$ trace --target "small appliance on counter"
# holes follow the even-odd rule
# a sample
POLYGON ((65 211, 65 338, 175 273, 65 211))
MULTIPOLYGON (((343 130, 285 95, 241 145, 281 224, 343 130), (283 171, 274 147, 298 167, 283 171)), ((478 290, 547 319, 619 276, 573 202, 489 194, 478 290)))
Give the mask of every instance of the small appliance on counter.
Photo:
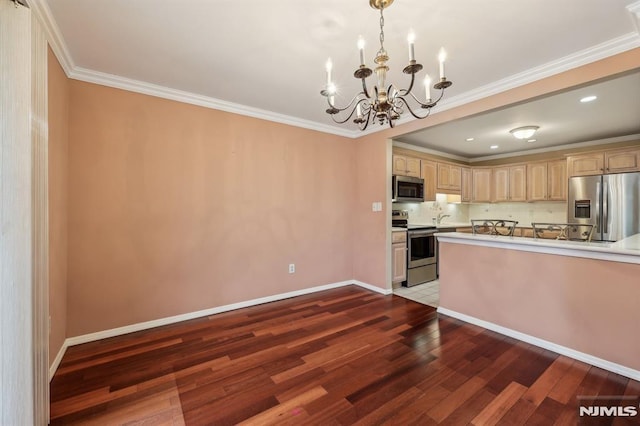
POLYGON ((406 210, 392 210, 392 226, 407 228, 407 280, 401 285, 408 287, 435 280, 437 277, 437 244, 435 233, 438 232, 436 226, 430 225, 421 225, 409 224, 408 213, 406 210))

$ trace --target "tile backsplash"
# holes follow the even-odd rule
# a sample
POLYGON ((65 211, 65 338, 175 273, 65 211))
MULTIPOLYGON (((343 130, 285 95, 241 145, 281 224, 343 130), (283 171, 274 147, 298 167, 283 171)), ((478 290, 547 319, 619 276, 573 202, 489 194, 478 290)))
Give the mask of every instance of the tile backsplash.
POLYGON ((447 197, 443 194, 437 194, 435 202, 413 203, 394 203, 393 209, 407 210, 409 214, 409 222, 417 224, 431 224, 433 219, 440 213, 451 216, 443 219, 443 223, 451 222, 466 223, 473 219, 504 219, 515 220, 519 222, 518 226, 530 226, 532 222, 541 222, 564 223, 567 219, 567 207, 566 202, 505 203, 464 204, 447 202, 447 197))
POLYGON ((518 226, 531 226, 531 222, 540 222, 563 223, 567 222, 567 204, 564 202, 536 202, 534 203, 506 203, 484 204, 470 204, 468 212, 469 220, 474 219, 506 219, 518 221, 518 226))
POLYGON ((470 205, 457 203, 449 203, 445 194, 436 194, 436 202, 412 203, 394 203, 393 209, 406 210, 409 212, 409 222, 416 224, 431 224, 433 219, 437 217, 439 213, 450 215, 450 217, 445 218, 442 222, 469 222, 468 211, 470 205))

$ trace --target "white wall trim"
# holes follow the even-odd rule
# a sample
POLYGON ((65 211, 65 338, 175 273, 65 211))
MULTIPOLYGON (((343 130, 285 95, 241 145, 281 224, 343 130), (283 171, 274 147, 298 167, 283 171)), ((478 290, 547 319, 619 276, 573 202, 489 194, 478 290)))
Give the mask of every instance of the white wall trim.
POLYGON ((69 344, 69 339, 66 339, 63 343, 61 347, 51 365, 49 369, 49 382, 51 382, 58 368, 67 349, 70 345, 69 344))
POLYGON ((631 4, 626 7, 629 12, 636 27, 636 31, 640 34, 640 1, 638 1, 632 4, 631 4))
MULTIPOLYGON (((229 102, 218 99, 160 86, 80 67, 75 64, 58 26, 45 0, 27 0, 44 27, 47 37, 54 53, 69 78, 121 89, 238 114, 350 138, 355 138, 388 129, 384 126, 372 126, 365 132, 347 129, 340 126, 315 122, 229 102)), ((544 78, 639 47, 640 47, 640 33, 632 32, 547 63, 444 100, 437 107, 437 111, 444 111, 544 78)), ((638 2, 626 7, 632 16, 638 15, 638 2)), ((399 120, 396 126, 416 120, 411 116, 399 120)))
POLYGON ((373 285, 356 280, 353 280, 352 283, 368 290, 384 295, 388 295, 392 294, 392 289, 388 288, 384 289, 373 285))
POLYGON ((213 109, 298 127, 351 138, 361 136, 359 131, 336 127, 328 124, 320 123, 266 110, 260 109, 215 98, 145 82, 75 66, 69 74, 69 78, 82 81, 162 98, 213 109))
POLYGON ((437 312, 460 320, 519 340, 586 363, 624 376, 636 380, 640 380, 640 371, 582 352, 560 345, 511 329, 486 321, 454 311, 442 307, 438 307, 437 312))
POLYGON ((129 325, 93 333, 67 338, 64 343, 67 347, 121 335, 188 320, 253 306, 294 297, 351 285, 357 285, 366 289, 385 295, 391 294, 391 290, 386 290, 373 285, 354 280, 349 280, 338 282, 280 294, 274 295, 207 309, 154 320, 129 325))

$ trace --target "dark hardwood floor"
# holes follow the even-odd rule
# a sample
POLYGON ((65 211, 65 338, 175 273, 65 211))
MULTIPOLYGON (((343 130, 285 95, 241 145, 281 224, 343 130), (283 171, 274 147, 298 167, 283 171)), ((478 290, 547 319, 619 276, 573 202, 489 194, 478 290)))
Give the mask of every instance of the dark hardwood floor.
POLYGON ((578 424, 640 424, 640 417, 615 419, 615 423, 588 423, 578 417, 578 395, 640 395, 640 383, 539 348, 445 316, 438 316, 433 308, 396 296, 382 296, 353 285, 103 340, 69 348, 51 383, 51 424, 144 425, 267 424, 377 424, 420 425, 439 424, 463 425, 578 424))

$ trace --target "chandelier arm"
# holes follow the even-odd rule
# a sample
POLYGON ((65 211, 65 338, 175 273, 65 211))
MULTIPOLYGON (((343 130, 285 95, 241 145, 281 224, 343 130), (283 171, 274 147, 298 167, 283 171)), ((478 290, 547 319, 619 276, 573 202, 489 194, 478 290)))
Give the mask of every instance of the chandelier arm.
POLYGON ((362 131, 366 130, 370 122, 371 113, 371 109, 369 109, 369 111, 366 115, 367 117, 363 126, 362 123, 358 124, 359 129, 362 131), (362 126, 361 128, 361 124, 362 126))
POLYGON ((331 116, 334 122, 338 124, 343 124, 350 120, 353 115, 355 111, 355 107, 344 120, 338 120, 335 118, 335 114, 331 114, 331 116))
POLYGON ((406 96, 407 94, 411 94, 412 89, 415 81, 415 73, 411 73, 411 79, 409 87, 406 89, 401 89, 399 92, 401 97, 402 96, 406 96))
POLYGON ((423 116, 420 116, 415 113, 409 104, 404 97, 398 97, 406 107, 410 114, 414 117, 418 119, 423 119, 429 116, 431 111, 431 106, 429 106, 425 109, 427 109, 427 114, 423 116))
POLYGON ((330 107, 334 108, 340 112, 344 111, 350 108, 354 102, 364 93, 357 93, 351 100, 344 108, 340 108, 333 105, 329 102, 329 97, 327 97, 327 101, 330 107))
POLYGON ((366 85, 366 81, 365 78, 362 78, 362 85, 363 89, 362 93, 366 96, 366 98, 370 99, 370 94, 369 96, 368 90, 366 85))
POLYGON ((353 116, 357 109, 357 106, 361 104, 363 105, 363 115, 366 114, 368 119, 371 109, 371 104, 364 98, 360 98, 356 104, 352 106, 353 103, 357 96, 352 99, 352 101, 345 108, 341 109, 336 108, 341 112, 347 110, 351 106, 351 110, 348 116, 343 120, 336 119, 336 114, 331 114, 333 121, 338 124, 343 124, 350 120, 353 116))

